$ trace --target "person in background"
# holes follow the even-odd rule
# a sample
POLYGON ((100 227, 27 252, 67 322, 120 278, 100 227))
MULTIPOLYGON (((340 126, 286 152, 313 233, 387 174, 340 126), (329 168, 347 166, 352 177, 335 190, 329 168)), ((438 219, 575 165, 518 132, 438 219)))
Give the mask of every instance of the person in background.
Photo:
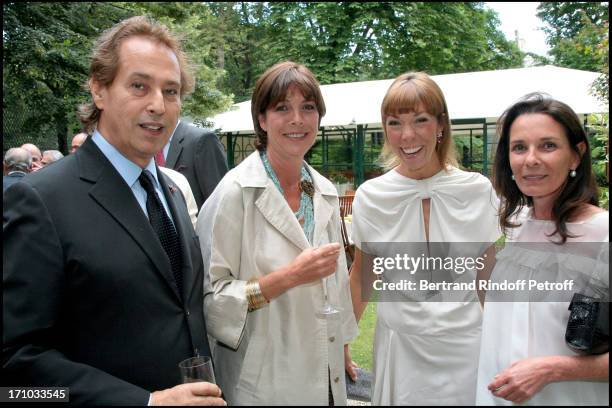
POLYGON ((210 334, 215 340, 213 355, 216 366, 223 367, 217 379, 231 405, 346 405, 346 391, 342 347, 356 335, 357 329, 352 311, 345 256, 340 256, 340 223, 338 197, 333 184, 304 162, 304 156, 314 143, 325 107, 318 82, 307 68, 288 60, 272 66, 257 80, 252 98, 252 117, 257 137, 257 150, 226 174, 200 211, 196 228, 210 285, 206 285, 205 310, 210 334), (330 303, 342 312, 331 315, 320 314, 326 303, 326 293, 330 303))
POLYGON ((71 142, 71 147, 70 154, 75 153, 75 152, 84 142, 87 138, 88 134, 84 132, 81 132, 74 135, 71 142))
MULTIPOLYGON (((507 109, 498 120, 499 141, 494 164, 494 186, 501 199, 500 224, 506 234, 506 248, 500 252, 491 276, 492 281, 507 279, 544 276, 560 282, 566 277, 578 282, 578 277, 586 271, 593 274, 595 283, 609 296, 609 213, 598 206, 598 194, 591 163, 589 143, 579 118, 568 105, 540 92, 527 95, 507 109), (597 270, 604 276, 597 278, 597 270)), ((565 344, 565 335, 569 314, 568 307, 573 293, 554 294, 554 301, 498 301, 499 294, 490 290, 485 299, 482 340, 477 385, 477 404, 484 405, 528 404, 533 405, 609 405, 609 352, 598 355, 578 355, 565 344)))
POLYGON ((26 149, 20 148, 11 148, 6 153, 4 157, 3 164, 4 173, 3 180, 3 193, 11 185, 21 180, 26 174, 30 172, 32 164, 32 158, 30 153, 26 149))
POLYGON ((161 151, 156 156, 156 163, 160 166, 170 168, 182 174, 187 178, 197 205, 198 210, 228 170, 225 150, 218 138, 213 132, 191 125, 184 120, 179 120, 171 138, 161 151))
MULTIPOLYGON (((474 250, 476 256, 486 253, 490 259, 494 259, 494 243, 501 235, 496 223, 497 203, 490 180, 478 173, 463 171, 457 168, 449 115, 443 93, 436 83, 425 73, 404 73, 394 80, 383 99, 381 113, 385 139, 382 157, 389 172, 367 181, 357 189, 353 203, 352 235, 356 248, 350 279, 352 298, 356 319, 360 319, 369 299, 367 295, 372 273, 371 258, 381 256, 365 243, 425 243, 429 249, 431 243, 483 243, 474 250)), ((466 301, 421 301, 410 298, 400 301, 378 301, 374 346, 372 398, 373 405, 474 405, 482 315, 476 292, 469 292, 466 301)), ((346 347, 346 369, 352 378, 356 377, 355 366, 346 347)), ((420 252, 411 256, 421 257, 420 252)))
POLYGON ((80 107, 80 121, 93 133, 76 152, 8 189, 4 195, 3 342, 2 361, 5 386, 39 387, 51 385, 69 387, 70 402, 77 405, 224 405, 218 386, 207 382, 182 383, 178 364, 189 357, 210 355, 202 304, 203 268, 196 237, 182 196, 172 181, 157 170, 153 157, 167 141, 179 117, 182 99, 193 89, 193 78, 177 39, 163 26, 145 17, 136 16, 118 23, 99 37, 93 51, 88 84, 93 101, 80 107))
POLYGON ((41 162, 42 160, 42 154, 39 148, 35 145, 31 143, 25 143, 20 147, 26 149, 31 154, 32 158, 32 163, 31 172, 35 172, 39 170, 39 169, 43 167, 41 162))
POLYGON ((42 167, 44 167, 63 158, 64 156, 60 151, 56 150, 47 150, 43 152, 42 157, 41 163, 42 167))

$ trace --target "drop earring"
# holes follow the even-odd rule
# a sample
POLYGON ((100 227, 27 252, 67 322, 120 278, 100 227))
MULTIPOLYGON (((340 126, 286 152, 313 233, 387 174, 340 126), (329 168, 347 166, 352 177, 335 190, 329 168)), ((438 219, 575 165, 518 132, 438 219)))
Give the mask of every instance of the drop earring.
POLYGON ((442 131, 439 131, 437 135, 437 142, 439 145, 442 141, 443 137, 442 131))

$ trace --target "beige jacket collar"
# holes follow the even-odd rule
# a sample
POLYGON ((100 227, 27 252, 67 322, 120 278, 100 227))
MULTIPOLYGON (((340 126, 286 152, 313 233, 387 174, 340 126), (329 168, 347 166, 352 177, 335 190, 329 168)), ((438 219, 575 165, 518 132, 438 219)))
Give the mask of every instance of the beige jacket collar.
MULTIPOLYGON (((243 165, 235 168, 238 173, 236 179, 242 188, 264 188, 254 203, 257 209, 270 224, 280 232, 291 242, 303 250, 309 248, 310 246, 300 225, 287 203, 267 174, 257 150, 245 159, 243 165)), ((307 164, 307 168, 312 176, 315 191, 313 199, 315 224, 313 240, 313 246, 316 247, 320 245, 334 212, 338 205, 337 192, 332 183, 307 164)))

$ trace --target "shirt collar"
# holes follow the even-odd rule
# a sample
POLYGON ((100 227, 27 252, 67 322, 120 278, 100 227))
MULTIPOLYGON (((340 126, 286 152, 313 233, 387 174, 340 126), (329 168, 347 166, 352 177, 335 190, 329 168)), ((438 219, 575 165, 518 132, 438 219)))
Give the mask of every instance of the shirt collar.
MULTIPOLYGON (((97 145, 104 155, 111 163, 125 181, 130 188, 138 179, 143 170, 141 167, 128 159, 111 144, 107 140, 97 129, 95 129, 92 138, 93 142, 97 145)), ((149 171, 153 175, 155 182, 159 185, 157 173, 154 161, 152 157, 145 169, 149 171)))

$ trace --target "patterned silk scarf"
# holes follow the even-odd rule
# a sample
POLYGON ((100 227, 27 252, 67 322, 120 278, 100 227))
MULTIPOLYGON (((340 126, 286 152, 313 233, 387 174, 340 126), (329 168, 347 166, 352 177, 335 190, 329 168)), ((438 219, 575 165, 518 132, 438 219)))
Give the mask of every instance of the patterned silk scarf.
MULTIPOLYGON (((302 164, 301 171, 301 176, 300 187, 301 193, 299 210, 293 213, 301 224, 306 237, 311 245, 313 244, 314 222, 314 212, 313 203, 314 187, 312 182, 312 178, 305 165, 306 164, 302 164)), ((268 175, 282 195, 284 196, 284 192, 276 175, 268 159, 266 152, 264 151, 259 153, 268 175)))

